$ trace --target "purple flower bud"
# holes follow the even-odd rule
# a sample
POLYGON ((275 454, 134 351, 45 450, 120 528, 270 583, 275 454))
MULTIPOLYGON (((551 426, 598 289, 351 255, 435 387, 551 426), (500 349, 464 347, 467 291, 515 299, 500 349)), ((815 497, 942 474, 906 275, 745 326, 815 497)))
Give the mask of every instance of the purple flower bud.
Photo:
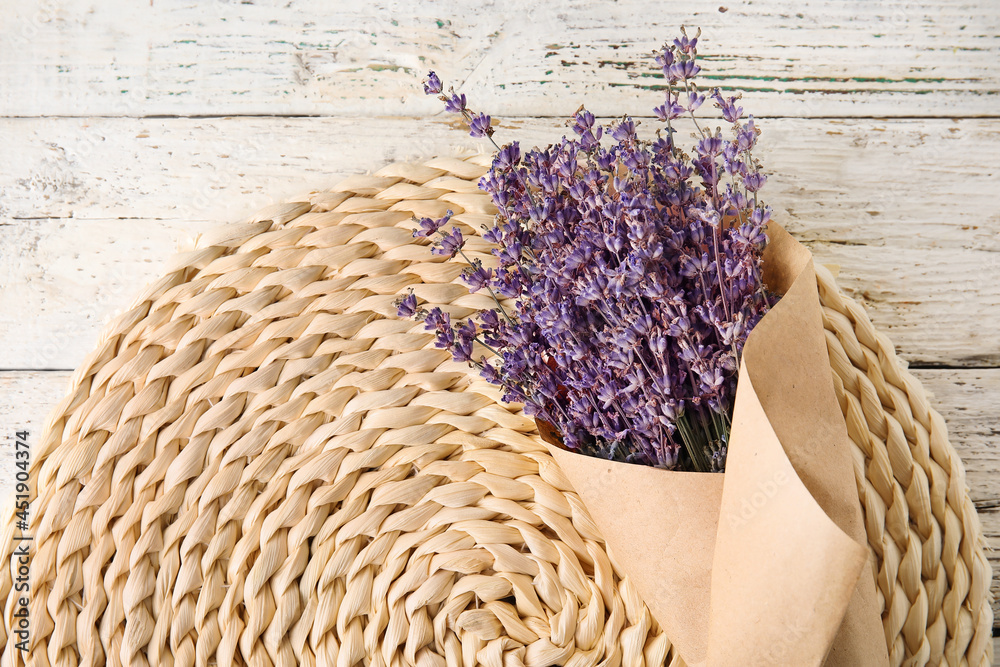
POLYGON ((501 243, 504 235, 499 226, 494 225, 494 226, 488 229, 484 232, 483 237, 487 242, 497 244, 501 243))
POLYGON ((450 257, 454 257, 464 246, 465 242, 461 230, 454 226, 450 233, 446 233, 440 242, 440 246, 432 248, 432 254, 442 255, 450 257))
POLYGON ((737 143, 741 151, 748 151, 752 149, 756 143, 758 133, 752 115, 746 123, 739 127, 737 133, 737 143))
POLYGON ((636 137, 635 123, 629 118, 625 117, 622 121, 613 126, 612 131, 612 137, 617 141, 623 143, 633 143, 636 137))
POLYGON ((676 101, 676 94, 674 94, 672 100, 669 95, 664 104, 653 109, 655 114, 659 120, 664 122, 674 120, 683 116, 685 112, 685 108, 676 101))
POLYGON ((451 327, 449 314, 443 311, 438 306, 429 311, 425 319, 425 328, 429 331, 433 330, 450 329, 451 327))
POLYGON ((705 96, 701 95, 696 92, 689 93, 689 100, 686 109, 688 112, 693 113, 701 107, 705 100, 705 96))
POLYGON ((728 183, 725 198, 725 202, 730 207, 726 214, 737 217, 739 213, 747 208, 749 203, 747 197, 741 190, 732 188, 728 183))
POLYGON ((469 287, 471 292, 478 292, 493 279, 493 270, 482 266, 481 262, 477 262, 475 266, 471 267, 463 273, 463 279, 469 287))
POLYGON ((771 216, 771 211, 770 207, 758 207, 751 212, 750 221, 756 226, 761 227, 767 224, 771 216))
POLYGON ((507 266, 515 265, 521 261, 523 252, 523 248, 519 242, 514 241, 500 248, 497 254, 501 261, 502 265, 507 266))
POLYGON ((719 179, 721 172, 714 157, 710 155, 704 155, 694 160, 696 166, 699 174, 707 186, 714 189, 719 179))
POLYGON ((491 126, 491 117, 485 114, 478 114, 473 117, 470 123, 470 136, 477 138, 482 138, 491 136, 493 134, 493 130, 491 126))
POLYGON ((655 60, 657 64, 662 70, 665 77, 669 77, 668 71, 675 61, 675 55, 670 46, 664 46, 660 52, 656 55, 655 60))
POLYGON ((676 62, 668 68, 667 77, 670 82, 673 83, 694 78, 702 69, 692 60, 687 60, 680 62, 676 62))
POLYGON ((568 186, 567 190, 571 197, 578 201, 582 201, 585 198, 589 191, 586 185, 583 181, 575 181, 568 186))
POLYGON ((468 320, 457 328, 452 351, 454 361, 467 362, 472 360, 473 345, 477 334, 476 324, 472 321, 468 320))
POLYGON ((614 402, 615 404, 619 392, 619 388, 615 382, 612 381, 600 387, 599 387, 596 395, 601 404, 604 409, 608 409, 614 402))
POLYGON ((435 346, 442 349, 449 349, 455 344, 455 338, 454 331, 451 325, 450 315, 439 308, 434 308, 428 314, 425 320, 425 330, 432 331, 436 334, 435 346))
POLYGON ((662 356, 666 351, 668 347, 668 340, 666 336, 662 335, 655 335, 650 338, 650 349, 657 355, 662 356))
MULTIPOLYGON (((509 403, 525 403, 525 411, 530 414, 539 414, 542 412, 539 406, 533 402, 528 400, 526 395, 516 385, 508 384, 503 384, 506 390, 502 398, 503 401, 509 403)), ((568 435, 563 433, 564 440, 568 435)))
POLYGON ((513 168, 519 165, 520 161, 520 152, 519 143, 515 141, 502 147, 495 157, 495 165, 504 170, 513 168))
POLYGON ((696 48, 698 40, 698 37, 690 38, 684 33, 680 38, 675 38, 673 44, 682 52, 688 54, 692 54, 696 53, 696 48))
POLYGON ((706 252, 697 257, 684 257, 682 260, 681 275, 688 277, 696 277, 707 272, 712 264, 706 252))
POLYGON ((480 374, 482 377, 492 384, 498 385, 502 384, 501 378, 495 366, 488 362, 485 358, 481 358, 480 361, 482 368, 480 374))
POLYGON ((425 94, 428 95, 440 94, 442 91, 442 83, 434 71, 430 71, 425 79, 423 83, 423 89, 425 94))
POLYGON ((701 391, 706 395, 715 393, 722 385, 724 378, 720 370, 714 367, 706 369, 700 373, 699 382, 701 391))
POLYGON ((488 332, 496 329, 500 326, 500 321, 498 311, 494 309, 486 309, 479 312, 481 327, 488 332))
POLYGON ((582 134, 580 138, 580 146, 581 150, 587 153, 592 152, 600 146, 600 142, 603 132, 603 127, 597 127, 594 131, 589 130, 582 134))
POLYGON ((400 318, 411 318, 417 313, 417 303, 415 295, 411 290, 408 294, 396 302, 397 308, 397 313, 400 318))
POLYGON ((581 136, 589 132, 594 128, 595 118, 593 114, 585 109, 580 109, 574 116, 574 122, 573 129, 575 133, 581 136))
POLYGON ((758 172, 754 172, 746 175, 743 180, 746 188, 749 192, 756 192, 762 188, 766 182, 767 179, 765 175, 758 172))
POLYGON ((419 222, 419 228, 413 231, 413 236, 419 238, 425 238, 430 237, 440 230, 444 225, 448 223, 452 214, 449 210, 446 215, 439 219, 422 218, 419 222))
POLYGON ((524 283, 519 272, 515 270, 506 270, 498 272, 495 287, 496 291, 502 296, 506 298, 515 298, 520 296, 524 287, 524 283))
POLYGON ((733 240, 741 244, 746 247, 756 247, 762 249, 766 243, 767 239, 763 231, 763 227, 750 224, 745 224, 733 231, 733 240))
POLYGON ((451 349, 455 344, 455 339, 454 330, 450 327, 446 329, 439 329, 436 333, 435 347, 442 349, 451 349))
POLYGON ((696 149, 698 153, 702 155, 715 156, 719 155, 722 151, 723 147, 723 141, 720 135, 709 135, 698 143, 696 149))
POLYGON ((718 88, 715 88, 712 94, 717 106, 722 112, 724 119, 731 123, 737 123, 742 117, 743 111, 742 107, 737 106, 737 102, 740 98, 740 95, 729 97, 728 100, 723 98, 718 88))
POLYGON ((458 94, 454 93, 445 101, 445 107, 446 111, 454 113, 463 113, 466 109, 467 102, 465 94, 458 94))
POLYGON ((611 172, 616 163, 616 153, 614 149, 608 150, 602 150, 597 150, 596 160, 598 168, 602 171, 607 172, 611 172))
POLYGON ((676 338, 685 335, 691 328, 690 320, 685 315, 674 319, 670 324, 667 331, 669 335, 676 338))

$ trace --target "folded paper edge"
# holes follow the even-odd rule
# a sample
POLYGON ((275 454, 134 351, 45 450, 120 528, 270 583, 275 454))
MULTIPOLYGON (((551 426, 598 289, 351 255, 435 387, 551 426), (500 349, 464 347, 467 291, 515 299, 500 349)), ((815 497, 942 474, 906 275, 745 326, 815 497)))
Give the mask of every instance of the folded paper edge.
POLYGON ((837 634, 867 558, 867 550, 839 528, 814 499, 793 468, 758 399, 744 362, 741 368, 726 477, 722 499, 712 572, 708 665, 712 667, 789 665, 816 667, 822 664, 837 634))
MULTIPOLYGON (((853 449, 834 387, 813 258, 809 250, 773 221, 768 228, 769 243, 765 253, 764 277, 768 284, 785 295, 750 335, 744 349, 747 372, 760 404, 799 478, 822 509, 848 535, 867 550, 868 539, 855 479, 853 449)), ((827 663, 828 667, 874 665, 888 665, 888 657, 874 577, 861 576, 827 663)))

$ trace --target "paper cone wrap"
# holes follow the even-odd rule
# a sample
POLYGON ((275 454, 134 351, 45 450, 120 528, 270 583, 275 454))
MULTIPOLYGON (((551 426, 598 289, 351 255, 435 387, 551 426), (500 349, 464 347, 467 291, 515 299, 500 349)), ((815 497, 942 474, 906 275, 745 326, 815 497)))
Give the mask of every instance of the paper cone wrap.
POLYGON ((628 576, 689 667, 814 666, 863 667, 889 664, 845 422, 834 392, 811 253, 773 222, 764 259, 764 280, 782 299, 758 324, 744 345, 725 474, 674 472, 593 458, 565 451, 552 442, 548 446, 600 528, 615 561, 628 576))

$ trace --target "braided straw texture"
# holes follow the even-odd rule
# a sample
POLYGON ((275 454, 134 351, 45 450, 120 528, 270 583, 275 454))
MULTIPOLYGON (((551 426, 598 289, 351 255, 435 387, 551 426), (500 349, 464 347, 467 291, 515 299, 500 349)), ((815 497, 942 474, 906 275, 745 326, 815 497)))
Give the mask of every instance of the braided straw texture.
MULTIPOLYGON (((425 241, 413 241, 411 216, 441 216, 448 208, 469 235, 491 220, 493 208, 475 184, 488 165, 488 156, 393 165, 229 226, 173 261, 166 274, 111 324, 71 381, 70 394, 56 407, 32 456, 30 652, 16 651, 14 523, 8 507, 1 544, 10 567, 0 572, 0 590, 5 601, 2 664, 59 665, 484 665, 488 667, 681 664, 629 580, 619 574, 587 512, 521 412, 500 402, 497 391, 434 346, 421 324, 397 319, 392 301, 408 289, 459 319, 488 304, 461 285, 459 263, 431 255, 425 241)), ((841 293, 828 273, 820 271, 832 367, 855 449, 857 473, 893 664, 991 665, 990 571, 960 461, 919 384, 901 368, 888 341, 876 332, 860 307, 841 293)), ((472 256, 488 257, 488 244, 474 236, 466 249, 472 256)))

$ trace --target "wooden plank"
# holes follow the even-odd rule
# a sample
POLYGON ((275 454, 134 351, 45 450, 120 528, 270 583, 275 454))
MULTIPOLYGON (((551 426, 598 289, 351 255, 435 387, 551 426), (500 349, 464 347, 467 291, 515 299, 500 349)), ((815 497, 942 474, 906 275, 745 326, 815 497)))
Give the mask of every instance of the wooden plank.
POLYGON ((914 365, 988 367, 1000 365, 1000 338, 996 334, 1000 319, 1000 257, 996 251, 940 248, 924 244, 917 237, 910 243, 900 241, 882 246, 832 244, 818 241, 806 242, 820 262, 842 266, 838 282, 848 293, 865 305, 874 323, 890 337, 902 358, 914 365))
POLYGON ((565 116, 586 98, 597 113, 612 114, 651 108, 650 88, 659 85, 650 53, 682 25, 703 26, 706 84, 752 91, 753 107, 758 115, 831 116, 996 115, 1000 76, 995 64, 1000 54, 1000 5, 990 0, 959 0, 944 4, 927 0, 895 0, 869 4, 792 0, 726 2, 729 11, 720 12, 720 2, 624 0, 613 4, 570 0, 546 3, 510 2, 471 7, 457 0, 428 3, 326 3, 321 0, 295 0, 277 9, 269 3, 201 3, 170 0, 125 5, 84 0, 33 0, 8 6, 0 32, 0 115, 95 115, 108 116, 272 114, 289 115, 421 115, 438 109, 419 93, 419 79, 429 67, 440 71, 486 108, 502 115, 565 116))
POLYGON ((200 222, 173 221, 45 219, 41 220, 19 220, 14 224, 0 225, 0 341, 0 369, 74 369, 96 344, 102 324, 129 305, 142 286, 161 277, 166 261, 181 247, 189 247, 197 233, 218 225, 200 222))
MULTIPOLYGON (((994 551, 988 555, 994 567, 993 589, 995 597, 1000 599, 1000 481, 995 472, 1000 466, 1000 451, 997 447, 1000 419, 1000 369, 916 370, 916 375, 933 396, 932 402, 942 413, 948 423, 951 439, 964 461, 972 497, 981 508, 980 513, 987 539, 994 551)), ((31 430, 34 443, 40 435, 43 422, 68 389, 69 372, 2 371, 0 375, 0 424, 5 430, 0 441, 0 499, 10 492, 14 469, 10 435, 15 429, 31 430)), ((1000 621, 1000 604, 995 609, 1000 621)))
POLYGON ((6 504, 15 487, 16 482, 15 433, 19 431, 29 431, 28 439, 29 449, 39 441, 46 421, 51 411, 66 394, 71 373, 67 371, 59 372, 44 371, 14 372, 2 371, 0 375, 0 502, 6 504))
MULTIPOLYGON (((330 186, 345 175, 378 168, 390 161, 450 153, 458 148, 483 149, 484 143, 469 138, 446 118, 242 118, 202 119, 70 119, 48 118, 0 119, 0 139, 11 168, 0 173, 0 218, 158 218, 220 220, 234 219, 269 201, 286 198, 300 191, 330 186)), ((915 238, 929 246, 1000 251, 1000 213, 992 203, 996 174, 1000 168, 1000 119, 921 120, 767 119, 758 122, 763 131, 758 153, 771 177, 765 191, 771 204, 809 239, 878 245, 915 238)), ((569 132, 561 119, 501 119, 496 138, 501 141, 520 140, 523 145, 546 144, 569 132)), ((641 130, 650 135, 661 124, 641 118, 641 130)))
MULTIPOLYGON (((1000 634, 1000 511, 995 508, 984 509, 980 508, 979 513, 988 547, 987 556, 990 562, 993 572, 991 591, 994 599, 993 603, 994 619, 994 635, 1000 634)), ((995 664, 1000 664, 1000 654, 995 650, 995 664)))
MULTIPOLYGON (((331 185, 347 174, 377 168, 390 161, 437 154, 478 145, 441 119, 0 119, 0 143, 16 168, 0 174, 0 336, 13 342, 0 349, 0 369, 73 368, 94 343, 100 322, 113 310, 125 307, 142 283, 152 279, 184 235, 222 221, 239 219, 267 203, 331 185)), ((993 201, 995 175, 1000 167, 1000 120, 813 120, 769 119, 764 124, 760 154, 772 175, 765 192, 780 221, 812 247, 820 260, 843 265, 841 284, 867 304, 877 324, 889 333, 905 358, 919 364, 979 366, 1000 364, 1000 339, 990 334, 1000 326, 1000 215, 993 201), (977 317, 977 327, 967 326, 971 312, 977 317)), ((566 129, 556 120, 513 119, 501 127, 501 138, 519 138, 526 144, 550 142, 566 129)))
MULTIPOLYGON (((914 373, 931 395, 931 404, 941 412, 948 425, 950 439, 964 462, 970 493, 977 506, 988 548, 987 555, 993 569, 992 586, 995 635, 1000 627, 1000 476, 996 475, 1000 467, 1000 369, 971 369, 955 370, 935 369, 931 370, 915 370, 914 373)), ((1000 647, 995 643, 995 664, 1000 664, 1000 647)))
MULTIPOLYGON (((1000 369, 916 369, 912 371, 930 395, 932 406, 939 410, 947 423, 951 440, 965 463, 967 478, 973 500, 983 507, 1000 503, 1000 477, 996 474, 1000 467, 1000 449, 997 444, 1000 439, 1000 369)), ((1000 513, 994 513, 992 519, 1000 539, 1000 513)), ((1000 542, 995 542, 994 547, 1000 548, 1000 542)), ((1000 561, 1000 550, 996 555, 1000 561)))

